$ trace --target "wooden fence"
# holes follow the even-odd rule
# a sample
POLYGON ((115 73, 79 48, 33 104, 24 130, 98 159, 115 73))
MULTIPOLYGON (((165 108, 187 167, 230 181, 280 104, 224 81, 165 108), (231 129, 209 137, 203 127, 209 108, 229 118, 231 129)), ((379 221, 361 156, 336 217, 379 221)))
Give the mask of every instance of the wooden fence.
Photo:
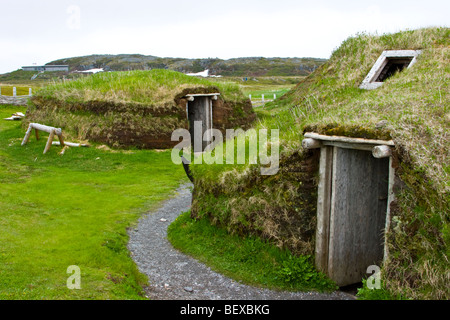
MULTIPOLYGON (((15 97, 23 97, 32 96, 32 88, 29 87, 28 90, 28 95, 17 95, 17 88, 15 87, 13 87, 12 96, 15 97)), ((0 97, 2 94, 2 87, 0 87, 0 97)), ((9 94, 8 96, 10 96, 9 94)))
POLYGON ((266 102, 270 102, 275 100, 276 98, 276 94, 273 94, 273 99, 266 99, 265 94, 262 94, 260 99, 251 96, 253 95, 249 94, 249 99, 250 99, 253 106, 255 106, 255 107, 264 105, 266 102))

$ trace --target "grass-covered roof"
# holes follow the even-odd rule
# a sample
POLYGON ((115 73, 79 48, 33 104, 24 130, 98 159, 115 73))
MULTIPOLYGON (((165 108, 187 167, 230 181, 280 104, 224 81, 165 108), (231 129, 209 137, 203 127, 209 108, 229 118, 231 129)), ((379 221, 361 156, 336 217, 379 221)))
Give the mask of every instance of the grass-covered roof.
POLYGON ((238 85, 230 82, 212 82, 208 80, 183 74, 175 71, 159 69, 155 69, 146 71, 101 72, 72 81, 47 86, 36 94, 43 97, 49 97, 64 101, 77 101, 81 102, 92 101, 105 101, 117 103, 138 103, 148 105, 155 105, 162 106, 168 104, 173 103, 175 97, 185 89, 189 88, 194 90, 201 88, 208 92, 214 92, 219 90, 223 95, 225 99, 244 99, 238 85))

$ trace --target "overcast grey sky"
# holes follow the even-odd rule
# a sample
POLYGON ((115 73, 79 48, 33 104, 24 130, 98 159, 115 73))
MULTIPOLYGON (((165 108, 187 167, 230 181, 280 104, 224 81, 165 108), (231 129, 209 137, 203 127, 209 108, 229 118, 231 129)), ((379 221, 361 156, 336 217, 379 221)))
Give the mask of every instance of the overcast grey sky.
POLYGON ((373 1, 355 0, 342 1, 320 0, 221 0, 193 0, 189 1, 173 0, 146 1, 128 0, 0 0, 2 11, 0 21, 0 73, 9 72, 34 63, 41 64, 62 58, 94 54, 136 53, 155 56, 197 58, 217 57, 224 59, 253 56, 274 57, 312 57, 327 58, 346 38, 360 32, 382 33, 433 26, 449 26, 450 16, 450 0, 373 1))

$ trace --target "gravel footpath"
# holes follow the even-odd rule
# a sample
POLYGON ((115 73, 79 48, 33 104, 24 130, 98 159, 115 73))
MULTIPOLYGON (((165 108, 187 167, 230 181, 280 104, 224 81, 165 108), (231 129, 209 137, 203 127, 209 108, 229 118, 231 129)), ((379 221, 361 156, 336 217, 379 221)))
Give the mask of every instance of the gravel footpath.
POLYGON ((136 228, 129 231, 130 238, 128 248, 140 271, 149 277, 149 286, 145 288, 147 296, 153 300, 344 300, 354 299, 354 297, 343 292, 336 292, 329 294, 324 294, 313 292, 295 292, 275 291, 248 286, 233 280, 215 272, 205 265, 173 248, 167 238, 167 227, 172 222, 183 212, 187 211, 191 204, 191 184, 186 184, 179 187, 176 196, 166 201, 159 209, 144 216, 140 219, 136 228))

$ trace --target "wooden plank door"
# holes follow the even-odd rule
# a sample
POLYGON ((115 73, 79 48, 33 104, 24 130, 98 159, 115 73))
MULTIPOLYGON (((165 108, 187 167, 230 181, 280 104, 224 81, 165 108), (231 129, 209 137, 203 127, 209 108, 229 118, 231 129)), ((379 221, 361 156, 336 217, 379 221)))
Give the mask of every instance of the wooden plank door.
POLYGON ((372 156, 371 152, 337 147, 322 147, 318 210, 318 227, 316 235, 316 265, 340 286, 344 286, 360 282, 370 265, 380 265, 383 257, 384 232, 388 198, 389 158, 377 159, 372 156))
POLYGON ((202 152, 209 144, 209 142, 203 140, 203 136, 207 129, 211 129, 212 125, 211 102, 212 104, 211 97, 203 97, 195 97, 194 101, 188 102, 188 113, 189 129, 191 137, 191 144, 194 152, 202 152), (195 132, 195 121, 201 121, 201 125, 202 126, 198 127, 200 132, 195 132), (194 140, 199 138, 200 143, 195 147, 194 140))

